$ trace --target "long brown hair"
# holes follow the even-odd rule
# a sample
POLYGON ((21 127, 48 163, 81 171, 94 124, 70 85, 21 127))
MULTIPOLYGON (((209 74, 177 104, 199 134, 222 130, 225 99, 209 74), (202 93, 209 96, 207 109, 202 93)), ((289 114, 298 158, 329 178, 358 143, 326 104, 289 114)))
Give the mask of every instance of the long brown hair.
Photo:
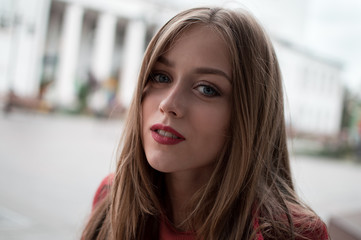
POLYGON ((83 239, 157 239, 160 217, 164 214, 165 196, 166 192, 163 183, 163 174, 151 168, 147 162, 141 141, 141 113, 142 95, 153 66, 159 57, 172 46, 175 40, 191 26, 195 24, 204 24, 214 28, 227 43, 232 62, 232 113, 230 125, 230 136, 226 141, 209 182, 194 195, 185 224, 193 229, 199 239, 254 239, 258 231, 267 239, 293 239, 300 236, 312 226, 319 224, 319 218, 308 208, 301 203, 294 191, 290 170, 284 119, 282 84, 278 62, 272 44, 262 28, 250 14, 244 11, 236 11, 220 8, 196 8, 181 12, 164 25, 152 39, 145 53, 136 90, 125 125, 121 150, 111 192, 95 209, 83 233, 83 239), (254 228, 255 217, 259 223, 259 227, 254 228))

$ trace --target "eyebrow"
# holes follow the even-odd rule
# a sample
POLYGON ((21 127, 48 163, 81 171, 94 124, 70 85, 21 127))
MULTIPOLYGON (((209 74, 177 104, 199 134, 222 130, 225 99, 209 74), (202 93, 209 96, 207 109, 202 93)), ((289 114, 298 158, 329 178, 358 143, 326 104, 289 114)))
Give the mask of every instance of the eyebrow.
POLYGON ((213 68, 203 67, 199 67, 201 68, 196 68, 194 72, 198 74, 210 74, 222 76, 225 78, 231 83, 231 79, 226 73, 221 70, 213 68))
MULTIPOLYGON (((194 73, 199 74, 210 74, 222 76, 228 80, 231 84, 231 78, 223 71, 215 68, 207 67, 199 67, 194 70, 194 73)), ((175 67, 175 63, 171 61, 163 56, 161 56, 157 59, 157 63, 158 62, 165 65, 169 67, 175 67)))

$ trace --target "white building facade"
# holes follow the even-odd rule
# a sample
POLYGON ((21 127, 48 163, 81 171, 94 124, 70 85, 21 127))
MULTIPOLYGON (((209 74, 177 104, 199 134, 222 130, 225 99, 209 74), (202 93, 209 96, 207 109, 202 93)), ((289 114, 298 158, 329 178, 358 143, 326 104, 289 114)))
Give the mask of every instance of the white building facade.
POLYGON ((0 47, 1 51, 0 58, 0 94, 6 93, 9 89, 13 89, 16 93, 22 96, 30 96, 37 92, 39 87, 39 82, 42 69, 42 59, 46 28, 46 22, 49 5, 48 1, 8 1, 0 0, 1 7, 0 10, 1 17, 0 30, 0 47))
POLYGON ((101 1, 93 0, 86 1, 79 0, 1 0, 7 9, 2 11, 9 23, 0 29, 0 43, 3 54, 0 58, 0 95, 4 95, 11 90, 18 96, 27 97, 37 96, 41 83, 53 81, 53 97, 57 105, 67 107, 74 105, 77 100, 77 94, 80 85, 92 78, 100 84, 110 78, 115 79, 118 87, 117 92, 118 100, 128 107, 137 78, 139 67, 147 42, 157 27, 176 12, 166 5, 147 1, 108 0, 101 1), (17 22, 19 17, 22 22, 17 22))
POLYGON ((341 77, 342 66, 338 63, 314 55, 306 50, 281 40, 275 40, 274 44, 280 64, 283 78, 285 93, 285 114, 287 126, 289 131, 294 134, 316 138, 337 138, 341 127, 341 122, 343 103, 344 89, 341 77))

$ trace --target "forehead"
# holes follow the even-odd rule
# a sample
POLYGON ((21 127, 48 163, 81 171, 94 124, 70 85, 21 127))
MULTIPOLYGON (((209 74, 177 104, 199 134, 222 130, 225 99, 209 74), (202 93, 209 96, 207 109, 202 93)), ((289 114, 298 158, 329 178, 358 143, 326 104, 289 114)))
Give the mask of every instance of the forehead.
POLYGON ((171 45, 167 48, 165 52, 160 58, 165 58, 175 63, 184 64, 196 67, 211 67, 220 68, 230 76, 231 76, 231 64, 229 50, 225 41, 221 36, 221 35, 214 27, 207 25, 196 24, 191 26, 182 32, 171 45))

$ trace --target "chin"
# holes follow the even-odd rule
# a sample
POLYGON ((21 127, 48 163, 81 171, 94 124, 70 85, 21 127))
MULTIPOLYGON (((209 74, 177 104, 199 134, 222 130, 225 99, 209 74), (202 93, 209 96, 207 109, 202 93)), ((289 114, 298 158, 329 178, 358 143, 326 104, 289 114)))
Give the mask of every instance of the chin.
POLYGON ((155 160, 149 159, 147 157, 148 164, 155 170, 160 172, 167 173, 169 172, 169 168, 168 166, 164 166, 166 165, 160 161, 158 160, 160 159, 155 160))
POLYGON ((184 168, 180 168, 180 166, 179 165, 177 169, 176 163, 175 165, 174 162, 164 162, 157 160, 156 161, 148 160, 148 164, 155 170, 164 173, 171 173, 180 172, 185 170, 184 168))

